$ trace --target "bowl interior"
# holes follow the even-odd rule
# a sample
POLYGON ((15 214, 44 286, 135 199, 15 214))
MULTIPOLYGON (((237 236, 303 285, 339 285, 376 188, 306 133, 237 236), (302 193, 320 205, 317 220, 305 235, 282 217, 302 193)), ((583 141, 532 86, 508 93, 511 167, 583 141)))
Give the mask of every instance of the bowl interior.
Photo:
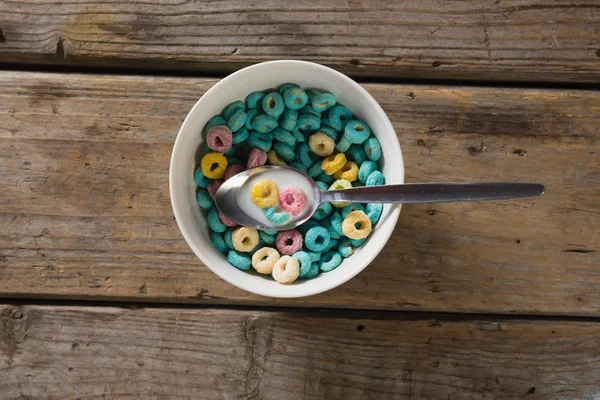
POLYGON ((237 100, 243 100, 250 92, 274 88, 289 82, 296 83, 305 88, 315 88, 328 91, 336 95, 338 101, 350 109, 355 116, 367 122, 382 145, 383 153, 382 171, 388 184, 404 183, 404 167, 402 155, 395 132, 389 120, 377 102, 358 84, 339 72, 315 63, 299 61, 272 61, 251 66, 241 70, 220 81, 199 100, 187 116, 178 134, 173 150, 170 168, 170 193, 175 216, 180 229, 188 244, 199 258, 215 273, 230 283, 252 293, 273 297, 299 297, 320 293, 339 285, 357 274, 371 262, 384 246, 392 232, 399 216, 400 205, 385 205, 381 218, 368 241, 336 269, 306 281, 300 280, 290 285, 279 284, 270 277, 238 270, 227 262, 224 256, 212 246, 204 215, 195 201, 196 186, 192 175, 199 162, 199 148, 203 141, 202 130, 208 119, 221 112, 226 105, 237 100))

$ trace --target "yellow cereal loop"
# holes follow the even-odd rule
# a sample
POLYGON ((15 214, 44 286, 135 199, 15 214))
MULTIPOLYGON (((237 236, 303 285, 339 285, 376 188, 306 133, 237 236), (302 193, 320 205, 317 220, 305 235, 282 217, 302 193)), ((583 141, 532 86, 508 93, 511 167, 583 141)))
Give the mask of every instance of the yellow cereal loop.
POLYGON ((201 168, 203 173, 207 178, 214 179, 220 179, 224 177, 225 171, 227 167, 227 160, 225 156, 221 153, 211 152, 213 153, 208 153, 202 157, 201 162, 201 168))
POLYGON ((257 245, 259 241, 259 236, 257 230, 252 228, 244 227, 239 227, 233 231, 232 236, 232 242, 234 246, 235 250, 242 252, 252 252, 257 245))
POLYGON ((297 260, 288 255, 285 255, 278 260, 275 264, 272 271, 273 278, 280 283, 292 283, 298 278, 299 274, 299 264, 297 260))
POLYGON ((359 210, 355 210, 349 214, 342 222, 342 231, 348 238, 353 239, 362 239, 367 237, 370 233, 372 229, 372 225, 370 219, 363 211, 359 210))
POLYGON ((334 173, 334 178, 340 180, 338 179, 343 179, 352 182, 356 181, 358 178, 358 165, 354 162, 348 161, 340 170, 334 173))
POLYGON ((280 254, 275 248, 267 247, 263 247, 255 252, 252 257, 252 265, 257 272, 263 274, 271 274, 273 270, 274 265, 280 258, 280 254))
POLYGON ((335 142, 330 137, 323 133, 318 133, 314 134, 309 137, 309 147, 312 152, 320 156, 325 157, 329 156, 334 153, 335 146, 335 142))
POLYGON ((258 207, 263 208, 267 208, 274 207, 278 203, 279 193, 277 184, 271 180, 266 179, 262 179, 255 183, 251 188, 250 195, 252 200, 258 207))
POLYGON ((279 166, 285 166, 287 165, 285 161, 284 161, 280 158, 279 157, 274 150, 271 150, 267 152, 267 161, 270 165, 279 166))
POLYGON ((321 166, 324 172, 328 175, 332 175, 336 172, 340 170, 345 165, 347 161, 346 157, 344 153, 336 153, 338 154, 331 155, 323 160, 321 166))

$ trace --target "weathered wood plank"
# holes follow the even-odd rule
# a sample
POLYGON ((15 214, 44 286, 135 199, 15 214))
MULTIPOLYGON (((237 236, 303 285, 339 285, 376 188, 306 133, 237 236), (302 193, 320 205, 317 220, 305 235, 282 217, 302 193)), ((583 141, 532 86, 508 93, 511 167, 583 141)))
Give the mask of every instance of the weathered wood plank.
POLYGON ((363 317, 328 317, 300 313, 221 310, 135 309, 84 307, 0 306, 0 390, 4 398, 28 398, 69 399, 96 397, 120 398, 269 399, 292 398, 355 399, 474 399, 491 398, 514 399, 597 398, 600 381, 600 327, 597 323, 552 321, 490 320, 459 321, 437 320, 370 319, 363 317))
POLYGON ((478 312, 600 315, 600 232, 600 172, 599 155, 600 92, 394 85, 364 85, 384 107, 395 127, 405 156, 407 181, 465 181, 488 180, 538 181, 547 185, 547 194, 538 199, 511 201, 429 205, 405 205, 392 240, 374 263, 356 278, 329 293, 304 299, 277 301, 247 294, 220 280, 197 260, 180 236, 173 217, 168 194, 168 168, 171 149, 178 127, 193 103, 215 81, 202 79, 16 73, 4 72, 0 74, 0 230, 0 296, 37 297, 341 307, 478 312))
POLYGON ((105 0, 54 2, 31 0, 1 0, 0 5, 0 62, 127 67, 136 69, 155 68, 204 72, 227 72, 255 62, 286 58, 297 58, 325 63, 354 76, 527 81, 600 82, 600 3, 588 0, 449 1, 437 0, 414 0, 398 2, 377 0, 325 0, 289 3, 273 0, 260 1, 238 0, 225 2, 160 0, 117 2, 105 0))

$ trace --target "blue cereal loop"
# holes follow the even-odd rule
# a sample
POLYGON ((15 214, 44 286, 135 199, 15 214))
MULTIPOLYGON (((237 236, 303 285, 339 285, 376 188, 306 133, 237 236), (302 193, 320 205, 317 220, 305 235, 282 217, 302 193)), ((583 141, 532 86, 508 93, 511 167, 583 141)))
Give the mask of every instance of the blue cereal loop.
POLYGON ((377 223, 381 216, 383 208, 383 204, 379 203, 370 203, 365 207, 365 211, 367 215, 373 224, 377 223))
POLYGON ((350 120, 345 126, 344 131, 344 135, 351 143, 356 144, 361 144, 365 142, 370 135, 371 131, 367 124, 363 121, 357 120, 350 120))
POLYGON ((340 214, 336 212, 331 215, 330 220, 329 218, 332 228, 341 236, 345 236, 342 229, 342 225, 343 219, 342 219, 340 214))
POLYGON ((258 132, 262 133, 266 133, 270 132, 275 129, 278 125, 278 121, 274 118, 268 115, 264 114, 259 114, 254 117, 252 121, 252 128, 258 132))
POLYGON ((319 274, 319 265, 317 262, 313 262, 311 265, 311 267, 307 273, 303 276, 302 276, 299 278, 305 279, 309 279, 313 278, 319 274))
POLYGON ((235 165, 241 165, 241 161, 237 158, 233 157, 227 157, 227 164, 228 166, 235 165))
POLYGON ((349 242, 352 246, 357 247, 361 246, 367 239, 368 238, 365 238, 361 239, 349 239, 349 242))
POLYGON ((346 258, 352 255, 353 253, 353 249, 348 239, 344 238, 345 239, 341 239, 337 248, 342 257, 346 258))
POLYGON ((248 139, 249 135, 249 130, 245 127, 243 127, 240 129, 232 135, 232 144, 235 145, 239 144, 243 142, 248 139))
POLYGON ((213 231, 216 232, 220 233, 224 232, 227 228, 227 226, 222 223, 219 217, 218 212, 216 208, 213 208, 208 214, 206 218, 208 227, 213 231))
POLYGON ((245 104, 241 101, 235 101, 224 108, 222 115, 225 120, 228 120, 239 110, 245 111, 245 104))
POLYGON ((200 189, 197 193, 197 197, 196 195, 198 205, 205 210, 210 210, 214 207, 214 203, 207 191, 206 189, 200 189))
POLYGON ((259 230, 258 233, 261 240, 268 245, 272 245, 275 243, 276 237, 275 235, 272 235, 265 232, 266 231, 259 230))
POLYGON ((318 177, 317 176, 317 181, 319 181, 326 184, 327 185, 331 185, 335 180, 336 179, 332 176, 334 175, 328 175, 324 173, 323 174, 318 177))
POLYGON ((376 163, 372 161, 368 160, 361 164, 358 174, 359 182, 366 184, 366 182, 370 174, 377 170, 378 167, 376 163))
POLYGON ((240 253, 234 250, 230 250, 227 255, 227 259, 230 264, 239 269, 246 271, 250 269, 252 263, 250 257, 246 255, 240 253))
POLYGON ((324 254, 319 264, 319 267, 322 272, 328 272, 333 270, 339 266, 342 262, 342 256, 339 252, 335 251, 331 251, 325 254, 324 254))
POLYGON ((330 109, 328 117, 328 121, 331 127, 341 132, 345 127, 346 123, 352 119, 352 112, 345 107, 341 105, 337 105, 330 109))
POLYGON ((226 253, 229 249, 224 240, 221 234, 215 232, 211 232, 210 237, 211 241, 213 245, 218 251, 222 253, 226 253))
POLYGON ((319 94, 320 92, 321 91, 310 89, 305 89, 305 91, 308 97, 310 103, 312 99, 314 96, 319 94))
POLYGON ((265 94, 259 91, 255 91, 246 96, 245 101, 246 108, 249 110, 252 109, 256 109, 260 108, 262 104, 262 100, 265 96, 265 94))
POLYGON ((266 229, 262 231, 265 232, 265 233, 270 235, 275 236, 277 235, 279 231, 276 229, 266 229))
POLYGON ((334 129, 328 126, 321 126, 318 131, 319 132, 323 133, 328 136, 335 142, 337 142, 338 138, 338 132, 334 129))
POLYGON ((254 117, 260 114, 262 110, 257 108, 253 109, 251 109, 246 112, 247 116, 247 119, 245 125, 246 129, 251 130, 253 129, 252 125, 252 121, 254 117))
POLYGON ((339 152, 344 153, 349 149, 352 143, 350 141, 346 136, 347 135, 343 135, 339 141, 336 146, 336 150, 339 152))
POLYGON ((320 261, 321 257, 321 252, 307 252, 307 255, 308 253, 310 257, 313 262, 317 262, 320 261))
POLYGON ((306 140, 305 134, 301 132, 297 126, 296 126, 291 131, 295 138, 298 142, 305 142, 306 140))
POLYGON ((235 148, 233 146, 228 149, 228 150, 223 153, 226 156, 234 156, 235 154, 235 148))
POLYGON ((312 261, 310 257, 306 252, 302 251, 298 251, 291 256, 299 262, 300 266, 299 277, 301 278, 308 273, 311 267, 312 263, 312 261))
POLYGON ((349 205, 344 207, 343 207, 341 211, 341 215, 342 219, 345 219, 352 211, 359 210, 364 212, 364 207, 359 203, 353 203, 349 205))
POLYGON ((320 221, 320 224, 329 231, 330 235, 332 239, 338 239, 341 237, 337 232, 332 226, 329 218, 325 218, 320 221))
POLYGON ((298 111, 293 110, 289 109, 286 108, 283 113, 280 120, 279 126, 283 129, 287 131, 292 131, 296 126, 297 121, 298 117, 298 111))
POLYGON ((366 186, 373 186, 384 185, 385 183, 385 178, 381 172, 379 171, 373 171, 368 177, 366 182, 366 186))
POLYGON ((329 185, 326 183, 321 181, 317 181, 315 182, 319 189, 320 189, 324 191, 328 190, 330 185, 329 185))
POLYGON ((377 138, 373 137, 369 137, 364 143, 364 151, 366 155, 369 159, 373 161, 377 161, 381 158, 382 154, 382 149, 380 143, 377 138))
POLYGON ((270 151, 272 146, 272 139, 269 134, 263 133, 254 132, 249 135, 247 141, 248 145, 253 148, 257 148, 266 152, 270 151))
POLYGON ((323 252, 326 253, 332 250, 332 249, 336 249, 337 251, 337 247, 339 243, 339 240, 333 239, 331 239, 329 245, 325 248, 323 252))
POLYGON ((311 228, 307 231, 304 240, 304 244, 309 250, 317 252, 321 252, 328 245, 331 238, 329 233, 324 227, 319 226, 311 228))
POLYGON ((285 91, 283 95, 284 103, 285 101, 285 106, 292 110, 299 110, 305 106, 308 102, 308 96, 304 90, 298 87, 293 87, 295 88, 290 88, 285 91))
POLYGON ((230 249, 235 249, 232 238, 233 228, 229 228, 225 231, 224 236, 224 241, 229 248, 230 249))
POLYGON ((271 92, 265 96, 262 100, 262 107, 265 113, 270 116, 276 119, 279 118, 284 111, 285 110, 285 106, 283 98, 279 93, 275 92, 271 92))
POLYGON ((314 164, 317 159, 315 155, 310 149, 310 147, 305 143, 301 143, 303 144, 299 145, 297 153, 299 161, 307 168, 309 168, 314 164))
POLYGON ((308 169, 308 174, 311 178, 315 179, 322 174, 323 174, 323 170, 320 162, 317 162, 314 164, 309 168, 308 169))
POLYGON ((308 230, 314 227, 319 227, 320 225, 319 223, 313 220, 308 220, 296 228, 300 233, 304 236, 308 230))
POLYGON ((306 174, 307 173, 307 169, 300 161, 296 160, 289 164, 289 166, 298 170, 301 171, 306 174))
POLYGON ((312 107, 315 111, 322 112, 328 110, 336 105, 336 99, 334 95, 330 93, 321 93, 312 97, 311 102, 312 107))
POLYGON ((300 114, 297 122, 297 126, 300 130, 304 132, 309 133, 316 131, 320 127, 321 123, 321 118, 312 114, 300 114))
POLYGON ((288 146, 292 147, 296 144, 296 140, 293 134, 287 131, 280 128, 276 128, 273 132, 274 138, 278 141, 288 146))
POLYGON ((284 223, 289 220, 290 216, 290 214, 286 212, 278 212, 273 208, 267 208, 269 209, 264 209, 264 213, 266 217, 268 220, 276 225, 280 225, 284 223))
POLYGON ((302 108, 298 111, 300 114, 309 113, 307 114, 312 114, 320 118, 322 117, 322 114, 319 112, 315 111, 311 105, 309 104, 308 104, 302 108))
POLYGON ((297 88, 300 87, 296 84, 292 83, 288 83, 281 85, 278 89, 279 94, 280 94, 283 96, 285 92, 289 89, 293 88, 297 88))
MULTIPOLYGON (((349 151, 350 158, 360 167, 362 164, 367 158, 367 157, 363 149, 360 145, 358 145, 354 144, 350 146, 349 151)), ((366 143, 365 141, 365 145, 366 147, 366 143)))
POLYGON ((315 220, 319 221, 324 219, 330 215, 332 211, 332 205, 329 203, 322 203, 315 211, 312 217, 311 218, 315 220))
POLYGON ((208 184, 212 183, 212 179, 207 178, 203 173, 201 167, 198 167, 195 172, 194 174, 194 178, 196 185, 202 188, 207 188, 208 184))
POLYGON ((202 154, 206 154, 212 152, 212 151, 209 147, 207 142, 205 140, 202 144, 202 154))
POLYGON ((247 120, 248 116, 243 110, 238 110, 230 117, 227 123, 227 125, 233 133, 237 131, 244 126, 247 120))
POLYGON ((275 142, 277 143, 273 144, 273 149, 278 156, 287 163, 291 162, 295 159, 296 155, 292 147, 280 142, 275 142))
POLYGON ((226 125, 227 121, 221 116, 220 115, 216 115, 211 118, 206 124, 203 131, 205 136, 207 133, 208 135, 208 131, 213 127, 222 125, 226 125))

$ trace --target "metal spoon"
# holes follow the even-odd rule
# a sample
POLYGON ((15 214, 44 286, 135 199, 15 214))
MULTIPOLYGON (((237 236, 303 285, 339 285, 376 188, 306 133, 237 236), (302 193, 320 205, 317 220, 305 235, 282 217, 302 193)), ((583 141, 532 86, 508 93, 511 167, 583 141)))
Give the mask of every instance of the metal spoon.
MULTIPOLYGON (((310 218, 321 204, 325 202, 384 203, 414 203, 474 201, 532 197, 542 195, 545 189, 543 185, 535 183, 484 182, 480 183, 424 183, 372 186, 330 191, 322 191, 311 178, 302 172, 293 168, 277 166, 264 166, 244 171, 230 178, 221 185, 216 194, 215 201, 217 208, 227 217, 241 225, 258 229, 267 229, 288 230, 300 225, 310 218), (288 173, 295 174, 309 182, 313 190, 313 203, 307 202, 307 207, 297 218, 284 225, 277 226, 260 221, 246 214, 238 204, 238 198, 241 189, 249 179, 262 175, 267 179, 270 172, 284 170, 288 173)), ((252 201, 248 198, 239 201, 252 201)), ((308 193, 307 198, 311 199, 308 193)))

